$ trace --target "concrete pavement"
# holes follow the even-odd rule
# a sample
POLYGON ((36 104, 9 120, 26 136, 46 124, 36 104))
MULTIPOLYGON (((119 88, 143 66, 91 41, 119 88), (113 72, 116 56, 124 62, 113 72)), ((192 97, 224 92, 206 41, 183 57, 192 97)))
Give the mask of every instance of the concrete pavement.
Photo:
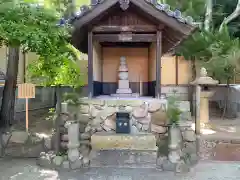
POLYGON ((64 172, 63 171, 59 172, 52 170, 39 168, 36 164, 35 159, 0 159, 0 180, 157 180, 161 179, 162 180, 240 180, 240 162, 233 162, 201 161, 190 173, 186 174, 180 174, 176 175, 171 172, 160 172, 154 169, 142 169, 136 168, 132 169, 104 168, 98 168, 79 170, 78 171, 64 172))

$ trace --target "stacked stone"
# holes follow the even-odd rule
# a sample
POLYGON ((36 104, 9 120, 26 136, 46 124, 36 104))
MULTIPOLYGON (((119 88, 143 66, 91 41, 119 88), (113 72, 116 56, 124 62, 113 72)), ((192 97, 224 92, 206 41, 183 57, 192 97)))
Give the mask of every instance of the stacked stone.
POLYGON ((178 125, 172 125, 167 117, 166 111, 163 111, 163 108, 159 108, 159 104, 151 104, 151 123, 152 121, 151 127, 151 131, 155 134, 157 142, 158 149, 157 168, 163 170, 167 171, 184 172, 189 171, 190 167, 197 162, 198 159, 196 145, 196 136, 194 131, 192 128, 192 122, 190 118, 190 107, 189 102, 183 102, 178 103, 179 108, 182 112, 180 117, 180 121, 178 125))
MULTIPOLYGON (((158 148, 157 165, 158 168, 164 170, 169 170, 179 172, 187 171, 192 164, 196 163, 197 159, 196 142, 195 134, 191 127, 192 122, 187 120, 184 116, 181 116, 181 124, 175 127, 170 126, 166 115, 167 103, 166 99, 162 99, 158 100, 152 100, 148 102, 136 101, 129 103, 125 102, 121 104, 117 101, 112 101, 90 100, 90 102, 83 102, 80 107, 74 109, 76 110, 70 113, 72 117, 74 113, 77 114, 75 121, 69 121, 70 117, 64 119, 65 127, 64 133, 61 137, 61 144, 67 151, 68 155, 58 156, 51 152, 48 154, 43 154, 41 155, 50 162, 44 164, 54 164, 55 169, 59 167, 66 168, 77 169, 83 167, 89 166, 92 154, 91 151, 91 136, 96 133, 110 134, 116 132, 116 112, 122 111, 130 113, 131 134, 146 133, 153 133, 156 138, 156 144, 158 148)), ((179 103, 180 110, 187 114, 190 110, 190 106, 184 102, 179 103)))
POLYGON ((190 169, 190 167, 197 163, 198 159, 197 151, 196 146, 196 136, 189 122, 189 126, 185 121, 184 125, 183 123, 179 125, 171 125, 169 128, 168 133, 164 135, 160 134, 159 135, 157 143, 159 150, 157 162, 157 167, 162 170, 169 171, 174 171, 179 173, 182 172, 188 172, 190 169))

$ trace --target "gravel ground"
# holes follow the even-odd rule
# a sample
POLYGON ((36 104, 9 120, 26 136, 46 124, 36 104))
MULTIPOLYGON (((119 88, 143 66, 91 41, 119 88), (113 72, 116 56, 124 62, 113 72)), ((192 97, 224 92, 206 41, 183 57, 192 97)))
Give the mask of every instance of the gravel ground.
POLYGON ((234 162, 219 162, 203 161, 198 164, 190 173, 186 174, 176 175, 170 172, 160 172, 154 169, 143 169, 135 168, 131 169, 103 168, 97 168, 81 170, 82 171, 62 172, 64 171, 59 172, 47 169, 43 169, 36 166, 35 159, 11 159, 13 160, 2 159, 0 162, 0 180, 160 180, 158 179, 165 180, 240 180, 240 163, 234 162))

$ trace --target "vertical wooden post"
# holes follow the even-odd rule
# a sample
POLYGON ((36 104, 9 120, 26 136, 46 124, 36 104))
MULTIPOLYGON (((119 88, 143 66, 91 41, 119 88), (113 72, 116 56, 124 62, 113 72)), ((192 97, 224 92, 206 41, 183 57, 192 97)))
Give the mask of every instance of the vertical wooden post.
POLYGON ((93 90, 94 90, 93 83, 93 36, 92 31, 89 30, 88 35, 88 97, 91 98, 92 98, 94 94, 92 93, 94 93, 93 90))
POLYGON ((28 109, 28 98, 26 98, 26 130, 28 133, 29 122, 28 109))
POLYGON ((197 153, 199 156, 200 148, 200 139, 201 131, 200 116, 200 101, 201 91, 201 87, 198 85, 196 85, 195 88, 195 102, 196 100, 195 107, 195 125, 196 141, 196 145, 197 153))
POLYGON ((179 84, 178 79, 179 68, 178 70, 179 66, 179 61, 178 56, 175 56, 175 63, 176 67, 175 65, 176 71, 175 70, 176 74, 176 85, 178 85, 179 84))
POLYGON ((201 91, 201 87, 198 85, 196 85, 195 90, 195 102, 196 100, 195 107, 195 113, 196 111, 195 118, 195 130, 196 134, 200 134, 201 125, 200 124, 200 101, 201 91))
POLYGON ((161 84, 161 65, 162 49, 162 33, 161 31, 157 31, 157 39, 156 54, 156 91, 155 96, 158 98, 160 98, 161 94, 161 86, 160 88, 161 84))

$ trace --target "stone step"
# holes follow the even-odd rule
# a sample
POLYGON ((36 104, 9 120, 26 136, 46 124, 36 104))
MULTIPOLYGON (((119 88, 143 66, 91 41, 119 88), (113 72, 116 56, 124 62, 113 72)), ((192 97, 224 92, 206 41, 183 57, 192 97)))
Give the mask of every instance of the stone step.
POLYGON ((95 133, 91 138, 91 143, 92 149, 96 151, 101 150, 129 150, 148 151, 155 151, 157 150, 155 134, 154 136, 152 133, 134 134, 124 134, 108 133, 104 132, 102 133, 95 133))
POLYGON ((156 168, 157 151, 147 151, 127 150, 101 150, 99 151, 94 151, 92 152, 93 156, 92 155, 90 166, 93 167, 107 167, 126 168, 156 168))

